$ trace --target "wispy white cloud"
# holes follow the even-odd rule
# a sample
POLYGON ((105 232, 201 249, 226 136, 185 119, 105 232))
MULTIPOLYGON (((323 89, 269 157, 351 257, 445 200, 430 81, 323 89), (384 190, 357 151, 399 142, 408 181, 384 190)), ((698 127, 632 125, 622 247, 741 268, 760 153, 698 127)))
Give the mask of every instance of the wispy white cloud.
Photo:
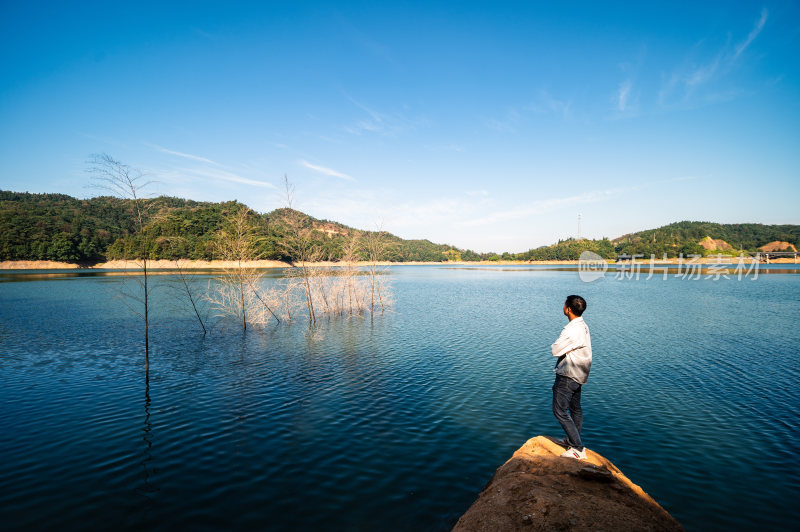
POLYGON ((529 103, 507 108, 503 116, 484 119, 484 123, 487 128, 503 133, 515 133, 531 121, 532 114, 541 115, 552 115, 559 116, 565 120, 572 118, 572 101, 558 99, 545 90, 541 90, 538 96, 529 103))
POLYGON ((187 169, 185 172, 213 179, 267 188, 277 189, 277 187, 271 183, 263 181, 246 178, 228 171, 209 169, 187 169))
MULTIPOLYGON (((740 56, 749 48, 765 27, 768 17, 767 9, 762 9, 759 17, 745 39, 732 47, 730 37, 724 46, 717 50, 712 59, 704 61, 693 61, 687 60, 683 66, 675 69, 671 75, 665 77, 659 91, 659 104, 666 104, 669 100, 682 106, 700 103, 711 103, 719 101, 741 92, 735 89, 719 87, 719 83, 712 85, 720 81, 737 68, 740 56), (709 94, 709 88, 702 92, 698 91, 705 86, 713 87, 712 91, 720 91, 725 96, 721 98, 719 93, 709 94), (699 94, 700 100, 696 99, 699 94)), ((694 50, 692 55, 700 52, 694 50)))
POLYGON ((750 45, 760 33, 764 27, 768 17, 768 12, 766 8, 762 8, 760 17, 756 22, 754 27, 743 42, 739 43, 735 48, 734 59, 737 59, 750 45))
POLYGON ((695 178, 690 176, 682 176, 676 178, 640 183, 633 185, 602 190, 589 191, 582 194, 564 197, 539 200, 534 200, 526 205, 521 205, 486 215, 460 221, 459 226, 481 226, 504 222, 514 221, 555 211, 560 211, 581 205, 606 201, 631 192, 658 185, 664 185, 695 178))
POLYGON ((349 96, 347 96, 351 103, 352 103, 356 106, 364 111, 369 114, 373 121, 379 123, 383 122, 383 116, 379 113, 359 102, 349 96))
POLYGON ((336 191, 319 187, 301 194, 302 204, 296 207, 316 217, 335 220, 360 229, 372 229, 380 221, 383 229, 404 238, 425 238, 438 243, 446 243, 479 251, 521 251, 535 245, 552 243, 554 237, 550 227, 565 213, 582 212, 583 206, 596 212, 612 202, 618 202, 634 191, 659 186, 673 186, 692 177, 680 177, 592 191, 575 195, 535 200, 527 203, 505 204, 509 200, 494 197, 489 190, 473 189, 457 192, 409 197, 396 189, 361 189, 354 187, 336 191))
POLYGON ((193 160, 210 164, 217 166, 221 166, 220 164, 214 161, 204 157, 194 155, 176 151, 172 150, 154 144, 146 143, 144 144, 162 153, 164 153, 191 160, 193 160))
POLYGON ((719 53, 712 62, 694 68, 685 76, 684 81, 687 88, 692 88, 706 83, 711 80, 715 76, 719 69, 722 57, 719 53))
POLYGON ((572 101, 559 99, 551 95, 547 90, 540 91, 538 99, 534 102, 526 106, 525 109, 539 114, 550 113, 559 114, 565 119, 571 118, 572 112, 572 101))
POLYGON ((326 175, 350 181, 356 181, 355 178, 348 175, 326 167, 312 164, 304 160, 301 160, 297 162, 299 165, 304 167, 326 175))
POLYGON ((385 112, 379 111, 356 100, 344 93, 346 99, 368 116, 359 118, 349 125, 342 127, 344 131, 353 135, 376 134, 393 137, 405 132, 414 130, 418 127, 428 125, 430 121, 424 116, 420 117, 409 116, 409 106, 403 106, 403 110, 399 112, 385 112))
POLYGON ((319 139, 329 143, 338 144, 343 144, 343 140, 324 135, 318 135, 319 139))
MULTIPOLYGON (((200 179, 207 181, 227 182, 264 188, 276 189, 277 187, 271 183, 243 176, 208 158, 169 149, 150 143, 143 143, 147 146, 159 152, 203 164, 192 167, 175 167, 170 165, 165 169, 156 174, 172 179, 185 182, 200 179)), ((248 165, 243 164, 238 167, 247 171, 254 171, 248 165)))
POLYGON ((348 100, 354 105, 369 115, 369 119, 361 119, 357 120, 354 126, 349 126, 345 127, 345 131, 354 134, 360 134, 365 131, 368 132, 381 132, 385 130, 384 115, 357 101, 349 95, 345 95, 348 100))
POLYGON ((629 109, 628 103, 631 90, 632 86, 632 81, 629 79, 622 82, 618 88, 617 99, 617 107, 619 111, 624 112, 629 109))
POLYGON ((440 242, 453 243, 452 239, 459 233, 458 228, 481 213, 498 206, 491 197, 482 195, 473 195, 465 194, 430 198, 422 201, 418 199, 397 203, 389 201, 385 204, 382 214, 386 223, 387 229, 396 229, 402 234, 423 238, 436 239, 440 242))
POLYGON ((453 237, 459 221, 468 219, 497 206, 486 191, 425 198, 401 199, 399 190, 362 190, 354 189, 331 196, 324 192, 314 196, 305 198, 304 205, 315 216, 341 221, 357 228, 366 229, 372 228, 376 222, 382 221, 384 229, 407 238, 430 238, 439 241, 443 241, 453 237))
POLYGON ((510 108, 505 112, 505 117, 498 119, 492 118, 485 121, 486 126, 490 129, 503 133, 512 133, 516 132, 516 125, 520 122, 521 116, 520 112, 515 108, 510 108))
POLYGON ((381 122, 377 122, 365 120, 360 120, 356 122, 355 128, 350 128, 348 131, 352 132, 362 130, 360 131, 375 132, 380 132, 384 130, 384 126, 381 122))
POLYGON ((674 72, 668 76, 662 75, 661 85, 658 92, 658 104, 662 106, 667 104, 670 97, 674 92, 680 80, 680 78, 677 72, 674 72))
POLYGON ((610 198, 615 192, 611 190, 604 191, 593 191, 578 195, 566 197, 532 201, 529 205, 523 206, 501 211, 477 218, 462 221, 460 225, 467 226, 478 226, 510 221, 517 220, 553 211, 583 204, 597 202, 610 198))

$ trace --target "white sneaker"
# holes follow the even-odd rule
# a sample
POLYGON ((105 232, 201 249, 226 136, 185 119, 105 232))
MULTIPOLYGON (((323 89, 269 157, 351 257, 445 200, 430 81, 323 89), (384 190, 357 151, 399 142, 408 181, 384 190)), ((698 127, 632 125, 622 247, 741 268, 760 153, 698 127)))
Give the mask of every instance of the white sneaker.
POLYGON ((559 456, 564 457, 574 458, 580 460, 586 460, 587 456, 585 450, 585 449, 580 451, 572 447, 571 446, 568 450, 559 456))

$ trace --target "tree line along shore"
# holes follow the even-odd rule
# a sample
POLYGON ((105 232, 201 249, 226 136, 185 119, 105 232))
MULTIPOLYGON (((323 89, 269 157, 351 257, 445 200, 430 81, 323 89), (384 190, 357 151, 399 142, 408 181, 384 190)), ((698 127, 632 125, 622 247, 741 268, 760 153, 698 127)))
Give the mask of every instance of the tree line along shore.
MULTIPOLYGON (((0 270, 59 270, 78 269, 101 270, 136 270, 141 268, 141 263, 134 260, 116 260, 88 265, 71 262, 43 261, 0 261, 0 270)), ((390 266, 405 266, 438 265, 454 267, 463 266, 514 266, 535 265, 574 266, 580 264, 580 260, 558 260, 524 261, 508 260, 488 261, 448 261, 444 262, 420 261, 394 262, 379 261, 374 265, 383 267, 390 266)), ((170 272, 179 267, 186 270, 203 271, 201 270, 218 271, 229 269, 234 265, 231 261, 211 261, 179 259, 175 260, 163 260, 149 261, 149 268, 153 271, 170 272)), ((257 260, 244 265, 258 269, 283 268, 297 267, 292 263, 267 260, 257 260)), ((305 264, 310 268, 342 267, 346 266, 367 267, 371 265, 367 260, 351 263, 325 261, 305 264)), ((728 257, 710 256, 692 260, 701 264, 719 264, 721 258, 728 264, 735 265, 737 257, 728 257)), ((800 257, 783 257, 769 260, 774 264, 800 264, 800 257)), ((656 259, 657 264, 678 264, 688 260, 679 258, 656 259)), ((634 262, 647 264, 651 259, 637 258, 634 262)), ((610 259, 607 261, 612 264, 617 261, 610 259)))
MULTIPOLYGON (((250 229, 256 236, 254 243, 255 258, 276 263, 273 267, 295 264, 301 257, 292 255, 292 247, 285 244, 301 229, 308 244, 318 250, 313 262, 344 261, 352 240, 378 239, 381 243, 381 257, 371 257, 386 263, 567 263, 578 260, 582 251, 591 251, 610 261, 624 255, 673 259, 690 255, 709 256, 721 254, 732 256, 762 251, 796 251, 800 243, 800 225, 726 224, 684 221, 611 239, 567 239, 519 253, 503 252, 480 253, 422 239, 407 240, 381 230, 369 231, 352 228, 333 221, 321 220, 287 207, 260 214, 237 202, 204 202, 168 197, 133 200, 110 196, 79 199, 60 194, 37 194, 0 191, 0 261, 7 270, 13 263, 24 269, 62 267, 119 267, 111 265, 146 253, 149 260, 162 261, 188 260, 211 268, 224 257, 219 256, 219 237, 236 213, 246 209, 250 229), (137 224, 136 205, 142 206, 142 225, 137 224)), ((367 251, 357 248, 352 259, 368 261, 367 251)))

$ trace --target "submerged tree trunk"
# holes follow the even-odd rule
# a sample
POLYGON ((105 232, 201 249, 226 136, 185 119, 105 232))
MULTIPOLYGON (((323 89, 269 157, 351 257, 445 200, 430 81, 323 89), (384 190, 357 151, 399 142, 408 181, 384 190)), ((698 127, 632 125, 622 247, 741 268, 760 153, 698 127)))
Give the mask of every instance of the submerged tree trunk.
POLYGON ((198 308, 196 299, 187 277, 187 273, 182 266, 180 260, 176 260, 175 263, 179 278, 182 284, 182 287, 191 305, 193 311, 203 331, 205 337, 207 330, 205 324, 198 308))
POLYGON ((141 305, 141 310, 133 309, 135 313, 142 316, 144 323, 145 357, 145 369, 149 372, 149 327, 150 307, 147 264, 149 251, 149 242, 146 227, 146 211, 149 207, 141 196, 141 192, 150 182, 143 182, 145 175, 139 170, 122 163, 105 154, 98 154, 90 157, 87 170, 93 181, 94 186, 108 191, 115 196, 132 202, 135 226, 138 231, 140 242, 139 250, 133 252, 133 258, 127 252, 125 259, 131 258, 137 261, 141 261, 142 279, 139 283, 141 292, 129 296, 141 305))
POLYGON ((146 257, 143 261, 143 288, 144 310, 144 316, 145 356, 145 368, 146 372, 149 372, 149 305, 148 282, 147 260, 146 257))
POLYGON ((243 275, 241 263, 241 259, 238 262, 239 288, 240 302, 241 315, 242 321, 243 331, 246 331, 246 311, 244 297, 244 284, 242 276, 243 275))

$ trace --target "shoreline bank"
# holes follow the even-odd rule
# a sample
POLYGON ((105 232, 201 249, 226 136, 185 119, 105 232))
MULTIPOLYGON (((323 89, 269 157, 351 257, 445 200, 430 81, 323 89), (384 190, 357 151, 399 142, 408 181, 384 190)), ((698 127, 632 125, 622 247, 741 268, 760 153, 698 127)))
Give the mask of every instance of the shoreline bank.
MULTIPOLYGON (((140 263, 133 261, 114 260, 91 265, 52 261, 0 261, 0 270, 34 270, 67 269, 96 270, 104 269, 121 270, 141 269, 140 263)), ((465 261, 423 262, 419 261, 399 262, 380 261, 375 264, 379 266, 410 266, 429 265, 452 266, 492 266, 535 265, 575 266, 581 263, 577 260, 550 260, 546 261, 465 261)), ((234 261, 206 260, 183 260, 177 261, 160 259, 148 261, 148 269, 159 270, 174 270, 179 268, 193 270, 222 270, 235 268, 239 265, 234 261)), ((279 268, 291 268, 297 266, 287 262, 271 260, 243 261, 242 267, 262 269, 279 268)), ((696 264, 736 264, 739 257, 724 257, 722 262, 719 257, 703 257, 692 262, 696 264)), ((364 261, 352 263, 327 261, 306 264, 311 267, 369 266, 369 262, 364 261)), ((796 264, 797 260, 789 257, 770 260, 759 264, 796 264)), ((654 264, 688 264, 688 259, 671 258, 659 260, 654 264)), ((649 265, 650 260, 635 260, 634 264, 649 265)), ((618 263, 612 260, 608 260, 609 267, 618 264, 630 264, 630 262, 618 263)), ((745 262, 750 264, 750 258, 746 257, 745 262)))

